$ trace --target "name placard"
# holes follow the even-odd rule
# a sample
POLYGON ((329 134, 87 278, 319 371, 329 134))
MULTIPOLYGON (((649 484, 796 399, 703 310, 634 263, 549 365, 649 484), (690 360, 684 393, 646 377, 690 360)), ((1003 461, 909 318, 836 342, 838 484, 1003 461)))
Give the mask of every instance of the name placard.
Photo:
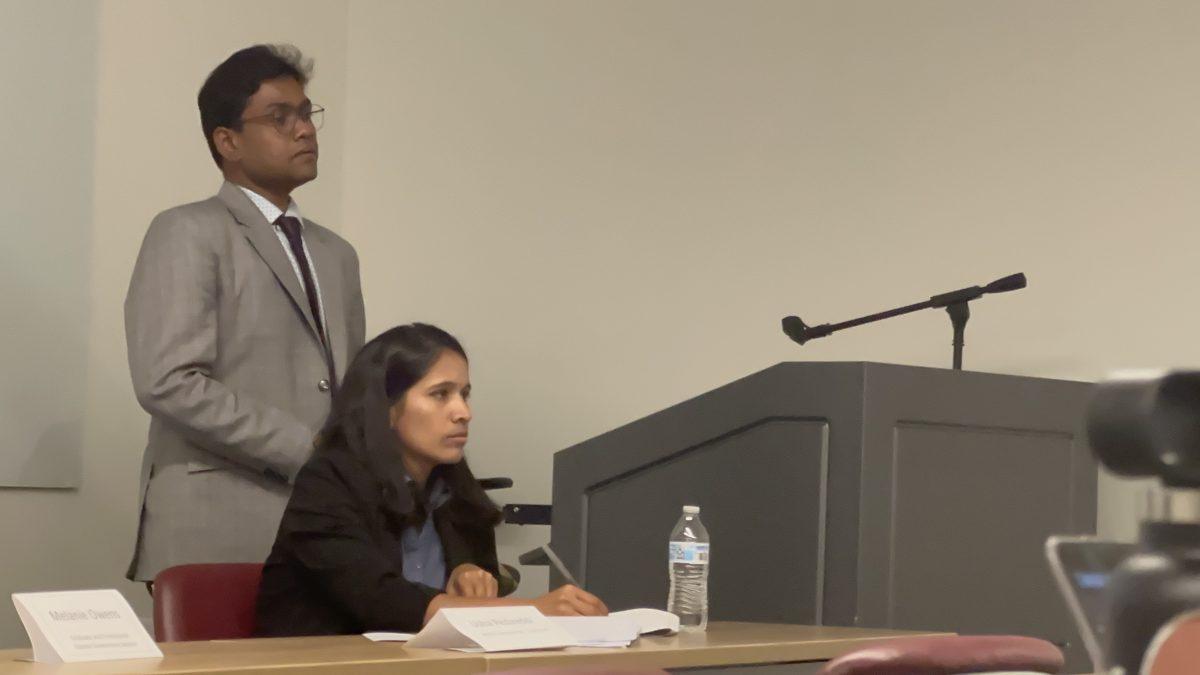
POLYGON ((11 594, 14 604, 31 642, 34 661, 48 663, 77 662, 162 657, 162 653, 148 634, 128 602, 116 589, 11 594))
POLYGON ((408 642, 407 647, 453 649, 463 651, 481 651, 490 652, 535 649, 561 648, 572 644, 575 640, 566 631, 549 620, 535 608, 530 606, 486 608, 449 608, 440 610, 421 631, 408 642))

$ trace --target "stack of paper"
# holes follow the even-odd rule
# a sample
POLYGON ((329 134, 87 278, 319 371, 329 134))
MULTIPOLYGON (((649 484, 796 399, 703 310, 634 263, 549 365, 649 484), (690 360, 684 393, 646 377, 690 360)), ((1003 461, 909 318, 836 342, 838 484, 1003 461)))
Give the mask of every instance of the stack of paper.
POLYGON ((664 611, 652 609, 636 609, 613 613, 604 617, 545 617, 536 608, 525 606, 469 609, 463 608, 440 610, 418 635, 376 632, 363 634, 372 641, 405 641, 414 647, 453 649, 464 651, 498 651, 568 647, 627 647, 641 635, 653 633, 676 633, 679 628, 679 617, 664 611))
POLYGON ((572 616, 574 617, 549 617, 551 621, 567 632, 574 639, 571 646, 584 647, 627 647, 640 636, 637 625, 630 619, 610 616, 594 617, 572 616))
POLYGON ((364 637, 375 642, 408 642, 416 635, 410 633, 388 632, 368 632, 363 634, 364 637))
POLYGON ((572 646, 591 647, 627 647, 642 634, 657 633, 676 633, 679 628, 679 620, 677 616, 661 610, 643 608, 615 612, 605 617, 550 617, 550 620, 558 625, 571 635, 575 641, 572 646))
POLYGON ((553 649, 572 645, 572 636, 553 623, 534 607, 528 606, 482 608, 448 608, 439 610, 424 628, 407 642, 409 647, 451 649, 470 652, 492 652, 537 649, 553 649))
POLYGON ((635 623, 639 634, 673 634, 678 632, 680 627, 680 621, 678 616, 667 611, 648 608, 638 608, 611 613, 608 618, 621 618, 629 620, 635 623))

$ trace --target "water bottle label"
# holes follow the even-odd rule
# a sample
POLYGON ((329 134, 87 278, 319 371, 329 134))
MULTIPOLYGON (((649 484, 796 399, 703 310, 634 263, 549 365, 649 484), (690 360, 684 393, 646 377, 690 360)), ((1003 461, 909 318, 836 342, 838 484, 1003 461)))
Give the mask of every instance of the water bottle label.
POLYGON ((673 541, 669 543, 669 559, 671 563, 677 563, 708 564, 709 560, 709 543, 703 543, 680 541, 673 541))

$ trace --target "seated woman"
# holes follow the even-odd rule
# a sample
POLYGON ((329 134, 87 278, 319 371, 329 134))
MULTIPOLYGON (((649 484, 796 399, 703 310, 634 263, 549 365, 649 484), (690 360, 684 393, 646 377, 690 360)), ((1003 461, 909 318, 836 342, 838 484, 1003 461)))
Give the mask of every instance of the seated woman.
POLYGON ((257 633, 266 636, 345 634, 379 631, 417 632, 441 607, 532 605, 548 615, 603 615, 608 611, 598 598, 574 586, 565 586, 532 600, 499 598, 499 573, 494 532, 501 514, 481 489, 463 457, 470 419, 468 361, 457 339, 430 325, 412 324, 390 329, 364 346, 349 367, 311 459, 299 473, 272 550, 264 566, 257 604, 257 633))

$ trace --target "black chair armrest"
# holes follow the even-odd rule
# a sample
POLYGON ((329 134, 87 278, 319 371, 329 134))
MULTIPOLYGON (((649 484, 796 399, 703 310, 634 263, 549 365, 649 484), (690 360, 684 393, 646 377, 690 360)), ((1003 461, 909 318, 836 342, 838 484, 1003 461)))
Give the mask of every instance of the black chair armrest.
POLYGON ((552 510, 550 505, 532 504, 507 504, 502 509, 503 522, 519 525, 551 525, 552 510))
POLYGON ((507 477, 494 477, 478 479, 478 483, 483 490, 492 490, 505 489, 513 487, 514 483, 512 479, 507 477))

